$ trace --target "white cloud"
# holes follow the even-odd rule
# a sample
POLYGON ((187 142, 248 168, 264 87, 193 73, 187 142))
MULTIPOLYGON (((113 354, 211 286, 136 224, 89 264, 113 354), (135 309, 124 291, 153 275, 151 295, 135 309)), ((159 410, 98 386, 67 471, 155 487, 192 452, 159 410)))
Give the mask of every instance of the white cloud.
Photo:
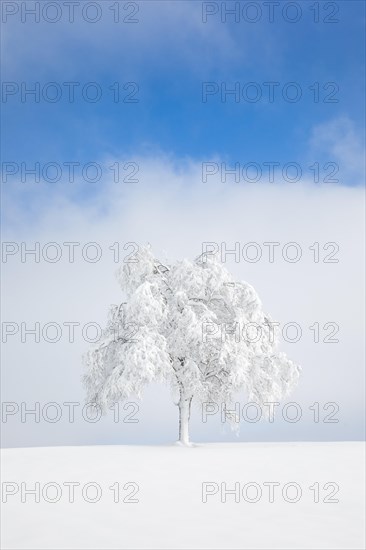
POLYGON ((316 154, 328 155, 330 159, 338 163, 340 172, 342 178, 341 183, 349 182, 354 185, 359 184, 364 185, 365 179, 365 145, 362 132, 358 128, 354 121, 347 116, 341 116, 337 118, 329 120, 314 127, 310 141, 310 149, 316 154))
MULTIPOLYGON (((266 310, 281 323, 296 321, 303 328, 303 336, 297 344, 282 342, 282 349, 303 366, 301 385, 291 399, 303 404, 304 418, 299 424, 267 424, 245 425, 241 438, 284 439, 351 439, 361 437, 364 398, 363 371, 363 276, 364 272, 363 189, 340 186, 318 186, 310 184, 236 185, 201 182, 201 167, 199 163, 176 164, 173 160, 161 159, 140 159, 140 183, 131 185, 105 182, 91 199, 75 199, 70 195, 61 196, 62 187, 49 194, 40 192, 31 219, 16 218, 4 240, 46 243, 52 241, 60 243, 63 253, 61 261, 54 263, 28 261, 22 264, 16 255, 3 265, 3 278, 6 291, 3 302, 3 320, 32 323, 76 321, 82 325, 90 321, 104 324, 107 306, 120 300, 120 291, 114 277, 116 266, 109 245, 120 242, 122 257, 132 250, 122 250, 127 242, 151 243, 156 254, 174 259, 199 255, 204 241, 224 242, 230 250, 239 242, 241 250, 247 242, 257 242, 264 256, 255 264, 242 259, 237 263, 228 255, 227 265, 237 279, 247 280, 257 289, 266 310), (94 264, 82 260, 77 248, 75 263, 67 263, 65 241, 85 243, 93 241, 99 242, 104 253, 100 262, 94 264), (315 402, 336 402, 340 404, 339 424, 313 424, 308 407, 315 402), (314 343, 309 327, 315 323, 337 322, 340 328, 338 344, 314 343), (282 258, 283 246, 290 242, 297 242, 303 254, 299 263, 289 263, 282 258), (339 246, 338 263, 323 263, 323 259, 332 249, 323 250, 323 245, 333 241, 339 246), (279 242, 274 263, 268 263, 266 242, 279 242), (314 264, 312 245, 319 242, 321 261, 314 264)), ((80 382, 82 352, 87 346, 78 335, 75 344, 69 344, 64 337, 56 344, 21 344, 17 335, 3 348, 3 400, 8 401, 83 401, 83 392, 80 382)), ((170 441, 176 436, 176 413, 166 390, 154 387, 147 392, 147 399, 141 405, 140 424, 116 425, 110 419, 96 425, 74 424, 4 424, 4 443, 10 445, 170 441)), ((196 415, 191 436, 196 440, 225 438, 214 424, 202 424, 196 415)), ((9 212, 24 213, 17 200, 7 206, 9 212)))

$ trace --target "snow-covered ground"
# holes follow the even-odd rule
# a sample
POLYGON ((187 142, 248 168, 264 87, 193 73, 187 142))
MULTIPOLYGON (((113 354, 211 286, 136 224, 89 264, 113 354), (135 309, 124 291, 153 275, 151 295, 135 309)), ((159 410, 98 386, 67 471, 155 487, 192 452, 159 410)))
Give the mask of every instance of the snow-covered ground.
POLYGON ((139 446, 64 447, 9 449, 2 450, 2 548, 7 549, 213 549, 353 549, 364 548, 364 444, 359 442, 345 443, 297 443, 209 444, 187 448, 172 446, 151 447, 139 446), (228 494, 224 503, 221 483, 229 489, 237 488, 238 494, 228 494), (37 481, 40 502, 35 502, 35 496, 25 491, 34 488, 37 481), (74 502, 69 502, 71 491, 70 481, 80 483, 74 489, 74 502), (273 498, 270 503, 270 482, 275 482, 273 498), (86 502, 100 497, 97 502, 86 502))

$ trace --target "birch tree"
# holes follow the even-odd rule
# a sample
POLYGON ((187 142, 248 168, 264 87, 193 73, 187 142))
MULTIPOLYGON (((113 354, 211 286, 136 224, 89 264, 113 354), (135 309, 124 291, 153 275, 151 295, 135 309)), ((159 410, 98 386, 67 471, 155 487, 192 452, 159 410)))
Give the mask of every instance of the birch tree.
POLYGON ((229 402, 237 391, 244 391, 248 399, 262 405, 267 402, 279 401, 289 394, 297 383, 300 368, 283 353, 277 351, 278 335, 270 317, 263 312, 261 302, 253 287, 245 282, 235 282, 215 254, 206 253, 191 261, 185 259, 172 265, 165 265, 155 258, 149 246, 138 249, 133 262, 123 263, 116 276, 126 297, 125 301, 110 307, 107 325, 100 340, 84 356, 86 370, 84 378, 88 401, 96 403, 104 411, 113 404, 133 396, 141 397, 144 387, 152 381, 161 381, 169 384, 179 409, 179 442, 189 445, 189 422, 192 402, 224 404, 229 402))

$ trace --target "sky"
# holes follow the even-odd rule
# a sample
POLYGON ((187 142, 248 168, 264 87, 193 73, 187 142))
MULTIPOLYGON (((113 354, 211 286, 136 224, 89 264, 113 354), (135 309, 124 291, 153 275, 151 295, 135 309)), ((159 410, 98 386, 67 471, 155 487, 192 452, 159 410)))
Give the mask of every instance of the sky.
MULTIPOLYGON (((302 163, 334 161, 332 135, 323 136, 335 121, 341 121, 335 139, 362 139, 364 112, 364 3, 359 1, 319 3, 295 2, 295 9, 284 2, 272 9, 261 2, 250 8, 247 2, 238 2, 236 16, 225 13, 234 7, 236 2, 162 1, 145 0, 126 7, 127 2, 120 2, 119 22, 114 23, 115 12, 110 9, 112 2, 106 0, 98 4, 100 12, 75 8, 74 22, 69 24, 69 10, 61 3, 60 14, 49 8, 40 14, 38 22, 19 5, 18 13, 10 14, 3 8, 3 82, 16 82, 19 92, 5 94, 3 109, 3 128, 7 138, 3 152, 4 160, 29 162, 96 161, 102 156, 156 154, 160 151, 178 157, 199 160, 219 156, 228 162, 295 161, 302 163), (210 82, 229 91, 239 84, 240 96, 211 94, 204 103, 204 82, 210 82), (89 102, 82 97, 84 85, 95 81, 102 96, 99 101, 89 102), (21 85, 28 88, 39 84, 41 95, 38 104, 32 95, 22 97, 21 85), (66 82, 76 82, 74 103, 70 103, 66 82), (56 82, 61 91, 59 100, 53 103, 47 99, 57 97, 55 88, 46 88, 50 82, 56 82), (119 82, 121 102, 114 103, 115 93, 109 87, 119 82), (136 103, 123 103, 129 94, 136 103), (268 82, 274 83, 272 100, 268 82), (87 21, 97 16, 101 19, 94 23, 87 21), (129 82, 136 83, 125 90, 123 86, 129 82), (57 15, 61 20, 50 23, 57 15), (289 102, 286 95, 298 101, 289 102), (251 81, 255 86, 244 88, 251 81)), ((95 98, 95 88, 89 88, 90 98, 95 98)), ((25 4, 31 9, 33 1, 25 4)))
MULTIPOLYGON (((27 13, 36 3, 4 2, 2 6, 2 197, 3 241, 14 243, 18 250, 2 259, 4 321, 18 323, 105 322, 107 306, 120 300, 111 246, 118 242, 121 261, 129 251, 128 243, 151 244, 157 256, 173 260, 198 256, 204 242, 216 242, 220 250, 255 242, 264 254, 258 263, 227 256, 227 267, 236 277, 252 283, 269 312, 283 323, 294 321, 302 325, 304 336, 295 345, 282 340, 281 348, 303 366, 302 380, 293 397, 307 412, 300 423, 244 424, 239 440, 350 440, 363 438, 364 380, 363 362, 364 314, 364 76, 365 8, 363 2, 283 2, 273 5, 273 18, 268 3, 176 1, 103 2, 77 4, 72 23, 66 3, 39 2, 39 15, 27 13), (21 242, 29 248, 53 241, 63 250, 58 262, 21 255, 21 242), (339 405, 339 423, 314 423, 308 408, 315 402, 339 405), (340 336, 338 343, 312 342, 309 325, 338 323, 340 336), (80 252, 84 243, 97 242, 103 254, 99 262, 87 262, 80 252), (283 259, 283 248, 292 241, 299 244, 302 259, 295 263, 283 259), (74 263, 67 260, 65 242, 80 242, 74 263), (267 258, 265 242, 280 242, 274 263, 267 258), (314 243, 319 243, 320 261, 314 261, 314 243)), ((71 345, 64 336, 58 343, 22 341, 20 331, 3 345, 3 401, 17 403, 84 401, 81 383, 81 356, 88 346, 80 334, 71 345)), ((153 386, 140 404, 139 423, 117 424, 109 417, 93 425, 80 418, 75 423, 22 422, 16 413, 3 424, 3 446, 80 444, 165 443, 176 438, 177 417, 167 389, 153 386)), ((204 425, 197 410, 191 423, 195 440, 237 440, 230 430, 222 434, 218 417, 204 425)))

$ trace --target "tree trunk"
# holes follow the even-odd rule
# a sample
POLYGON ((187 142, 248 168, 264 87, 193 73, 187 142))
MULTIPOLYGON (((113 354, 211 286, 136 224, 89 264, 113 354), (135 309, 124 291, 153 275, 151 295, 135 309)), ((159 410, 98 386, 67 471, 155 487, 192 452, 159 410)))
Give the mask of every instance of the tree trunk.
POLYGON ((181 393, 179 403, 179 442, 184 445, 189 445, 189 426, 190 412, 192 397, 188 397, 181 393))

